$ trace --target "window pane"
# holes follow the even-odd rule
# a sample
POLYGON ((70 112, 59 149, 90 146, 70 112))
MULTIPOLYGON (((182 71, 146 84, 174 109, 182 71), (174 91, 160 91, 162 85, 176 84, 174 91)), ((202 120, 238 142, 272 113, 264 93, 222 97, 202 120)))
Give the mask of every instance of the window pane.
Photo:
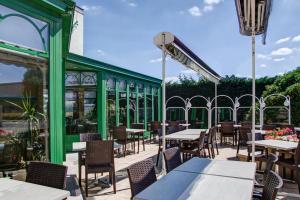
POLYGON ((30 17, 1 5, 0 6, 0 13, 2 17, 2 20, 0 20, 0 40, 10 43, 17 44, 34 49, 42 51, 48 51, 48 43, 49 31, 47 23, 34 18, 30 17))
POLYGON ((66 83, 65 100, 66 122, 66 130, 67 134, 92 133, 97 132, 97 126, 98 128, 97 119, 97 101, 96 84, 97 82, 96 73, 88 72, 66 72, 66 83))
POLYGON ((136 102, 136 96, 135 85, 134 83, 130 83, 130 124, 135 123, 136 121, 136 107, 137 109, 136 102))
MULTIPOLYGON (((2 147, 0 151, 0 163, 13 164, 21 162, 21 158, 28 160, 47 160, 49 143, 48 138, 48 116, 47 112, 48 108, 48 75, 47 64, 36 63, 34 60, 28 59, 28 64, 21 62, 16 63, 9 61, 0 61, 0 143, 2 147), (5 159, 3 158, 3 154, 5 154, 5 159)), ((0 54, 0 58, 6 58, 0 54)), ((23 58, 23 62, 27 59, 23 58)))
POLYGON ((126 92, 120 92, 119 95, 119 124, 122 125, 127 126, 127 96, 126 92))
POLYGON ((112 130, 115 125, 116 127, 116 96, 115 91, 107 91, 107 123, 107 133, 111 133, 112 130))

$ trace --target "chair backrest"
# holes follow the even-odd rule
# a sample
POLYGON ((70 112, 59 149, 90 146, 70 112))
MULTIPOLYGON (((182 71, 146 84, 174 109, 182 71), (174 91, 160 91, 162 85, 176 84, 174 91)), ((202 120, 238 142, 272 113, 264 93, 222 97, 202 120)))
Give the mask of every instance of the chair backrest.
POLYGON ((181 158, 180 151, 178 147, 173 147, 168 149, 163 152, 166 165, 166 166, 167 174, 175 168, 182 164, 181 158))
POLYGON ((84 142, 96 140, 101 140, 100 134, 98 133, 81 133, 80 136, 80 142, 84 142))
POLYGON ((241 122, 241 126, 244 127, 250 127, 251 129, 252 125, 252 122, 250 121, 243 121, 245 122, 241 122))
MULTIPOLYGON (((259 140, 263 140, 263 137, 261 133, 256 132, 255 135, 255 141, 259 140)), ((248 141, 252 141, 252 134, 250 129, 250 132, 247 133, 248 137, 248 141)))
POLYGON ((204 148, 205 138, 205 131, 201 132, 200 131, 200 136, 198 142, 198 149, 203 149, 204 148))
POLYGON ((296 166, 299 166, 300 164, 300 140, 299 140, 295 154, 295 156, 294 157, 296 166))
POLYGON ((131 190, 132 197, 133 197, 155 182, 156 182, 157 179, 155 173, 154 165, 152 160, 148 159, 141 161, 134 164, 129 167, 128 167, 127 171, 128 173, 131 190))
POLYGON ((264 174, 263 179, 264 179, 263 182, 265 183, 267 176, 272 169, 274 165, 278 160, 278 156, 274 154, 270 153, 269 155, 268 153, 268 158, 266 163, 266 167, 263 173, 264 174))
POLYGON ((283 183, 282 179, 279 175, 272 171, 271 170, 267 176, 266 181, 263 188, 262 199, 265 200, 275 200, 277 195, 278 190, 282 187, 283 183))
POLYGON ((112 165, 114 164, 114 160, 113 153, 114 153, 113 148, 113 141, 111 140, 102 141, 98 140, 99 141, 88 141, 86 145, 86 156, 85 165, 88 169, 89 166, 102 165, 110 164, 112 165))
POLYGON ((276 125, 274 124, 264 124, 262 128, 264 130, 272 130, 276 129, 276 125))
POLYGON ((126 126, 120 126, 116 127, 113 127, 113 133, 112 131, 113 135, 113 139, 120 140, 125 140, 127 139, 126 126))
POLYGON ((172 126, 170 127, 169 127, 166 133, 166 135, 168 135, 174 133, 178 131, 178 128, 176 126, 172 126))
POLYGON ((151 121, 150 123, 151 127, 151 131, 157 131, 160 127, 160 122, 156 121, 151 121))
POLYGON ((66 185, 67 166, 45 162, 41 162, 31 161, 28 166, 26 178, 26 182, 37 184, 50 187, 61 189, 65 189, 66 185))
POLYGON ((243 144, 247 144, 248 140, 249 142, 248 134, 251 133, 251 128, 246 126, 245 128, 245 126, 241 126, 239 129, 239 139, 243 144))
POLYGON ((230 135, 232 134, 233 136, 234 132, 234 123, 232 122, 225 122, 221 123, 221 133, 224 134, 230 135))
POLYGON ((133 129, 144 129, 144 124, 136 123, 132 123, 130 127, 133 129))

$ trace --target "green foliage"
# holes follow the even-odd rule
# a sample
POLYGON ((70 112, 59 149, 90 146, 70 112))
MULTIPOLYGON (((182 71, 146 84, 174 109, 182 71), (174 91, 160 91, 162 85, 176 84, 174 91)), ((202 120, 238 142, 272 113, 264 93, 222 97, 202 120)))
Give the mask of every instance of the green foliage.
MULTIPOLYGON (((298 67, 298 68, 283 75, 278 77, 272 85, 268 85, 263 93, 264 98, 265 97, 269 95, 274 93, 278 93, 284 95, 289 95, 291 99, 291 109, 292 123, 296 125, 299 125, 300 121, 300 67, 298 67)), ((284 99, 281 97, 275 96, 267 100, 267 105, 283 105, 284 99)), ((278 113, 273 113, 273 116, 278 115, 278 113)))

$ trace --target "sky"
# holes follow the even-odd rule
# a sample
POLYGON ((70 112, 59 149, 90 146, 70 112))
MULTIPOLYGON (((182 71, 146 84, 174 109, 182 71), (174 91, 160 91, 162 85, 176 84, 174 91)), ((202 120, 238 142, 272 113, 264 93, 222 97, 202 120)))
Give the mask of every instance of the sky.
MULTIPOLYGON (((251 38, 240 34, 234 0, 76 0, 77 5, 85 10, 84 31, 84 55, 99 60, 161 79, 161 52, 153 43, 153 37, 158 33, 164 31, 172 32, 206 63, 222 76, 233 74, 240 77, 251 77, 251 38)), ((269 22, 266 45, 262 45, 261 36, 257 36, 256 50, 257 54, 256 71, 257 77, 281 75, 286 72, 294 69, 300 65, 300 28, 298 20, 300 19, 300 0, 275 0, 269 22)), ((167 80, 177 81, 179 74, 196 77, 195 73, 175 61, 168 59, 167 64, 167 80)))

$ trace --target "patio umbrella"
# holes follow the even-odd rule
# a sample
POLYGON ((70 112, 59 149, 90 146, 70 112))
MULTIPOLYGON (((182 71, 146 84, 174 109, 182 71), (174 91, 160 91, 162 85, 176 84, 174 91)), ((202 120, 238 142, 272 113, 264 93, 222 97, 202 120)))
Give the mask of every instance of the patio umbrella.
MULTIPOLYGON (((170 55, 172 59, 176 60, 182 64, 186 67, 195 71, 200 75, 218 85, 220 79, 220 75, 211 68, 194 53, 182 42, 174 35, 169 32, 161 32, 154 37, 154 44, 162 50, 162 109, 162 140, 163 152, 165 149, 165 135, 166 129, 165 125, 166 117, 166 113, 165 90, 165 78, 166 70, 165 72, 166 56, 170 55)), ((164 159, 162 159, 162 173, 165 174, 165 168, 164 159)))
POLYGON ((255 75, 255 35, 262 35, 262 43, 265 44, 266 37, 269 17, 270 15, 272 4, 272 0, 235 0, 235 3, 238 17, 240 32, 243 35, 252 36, 252 161, 255 162, 255 142, 254 144, 255 138, 255 75))

